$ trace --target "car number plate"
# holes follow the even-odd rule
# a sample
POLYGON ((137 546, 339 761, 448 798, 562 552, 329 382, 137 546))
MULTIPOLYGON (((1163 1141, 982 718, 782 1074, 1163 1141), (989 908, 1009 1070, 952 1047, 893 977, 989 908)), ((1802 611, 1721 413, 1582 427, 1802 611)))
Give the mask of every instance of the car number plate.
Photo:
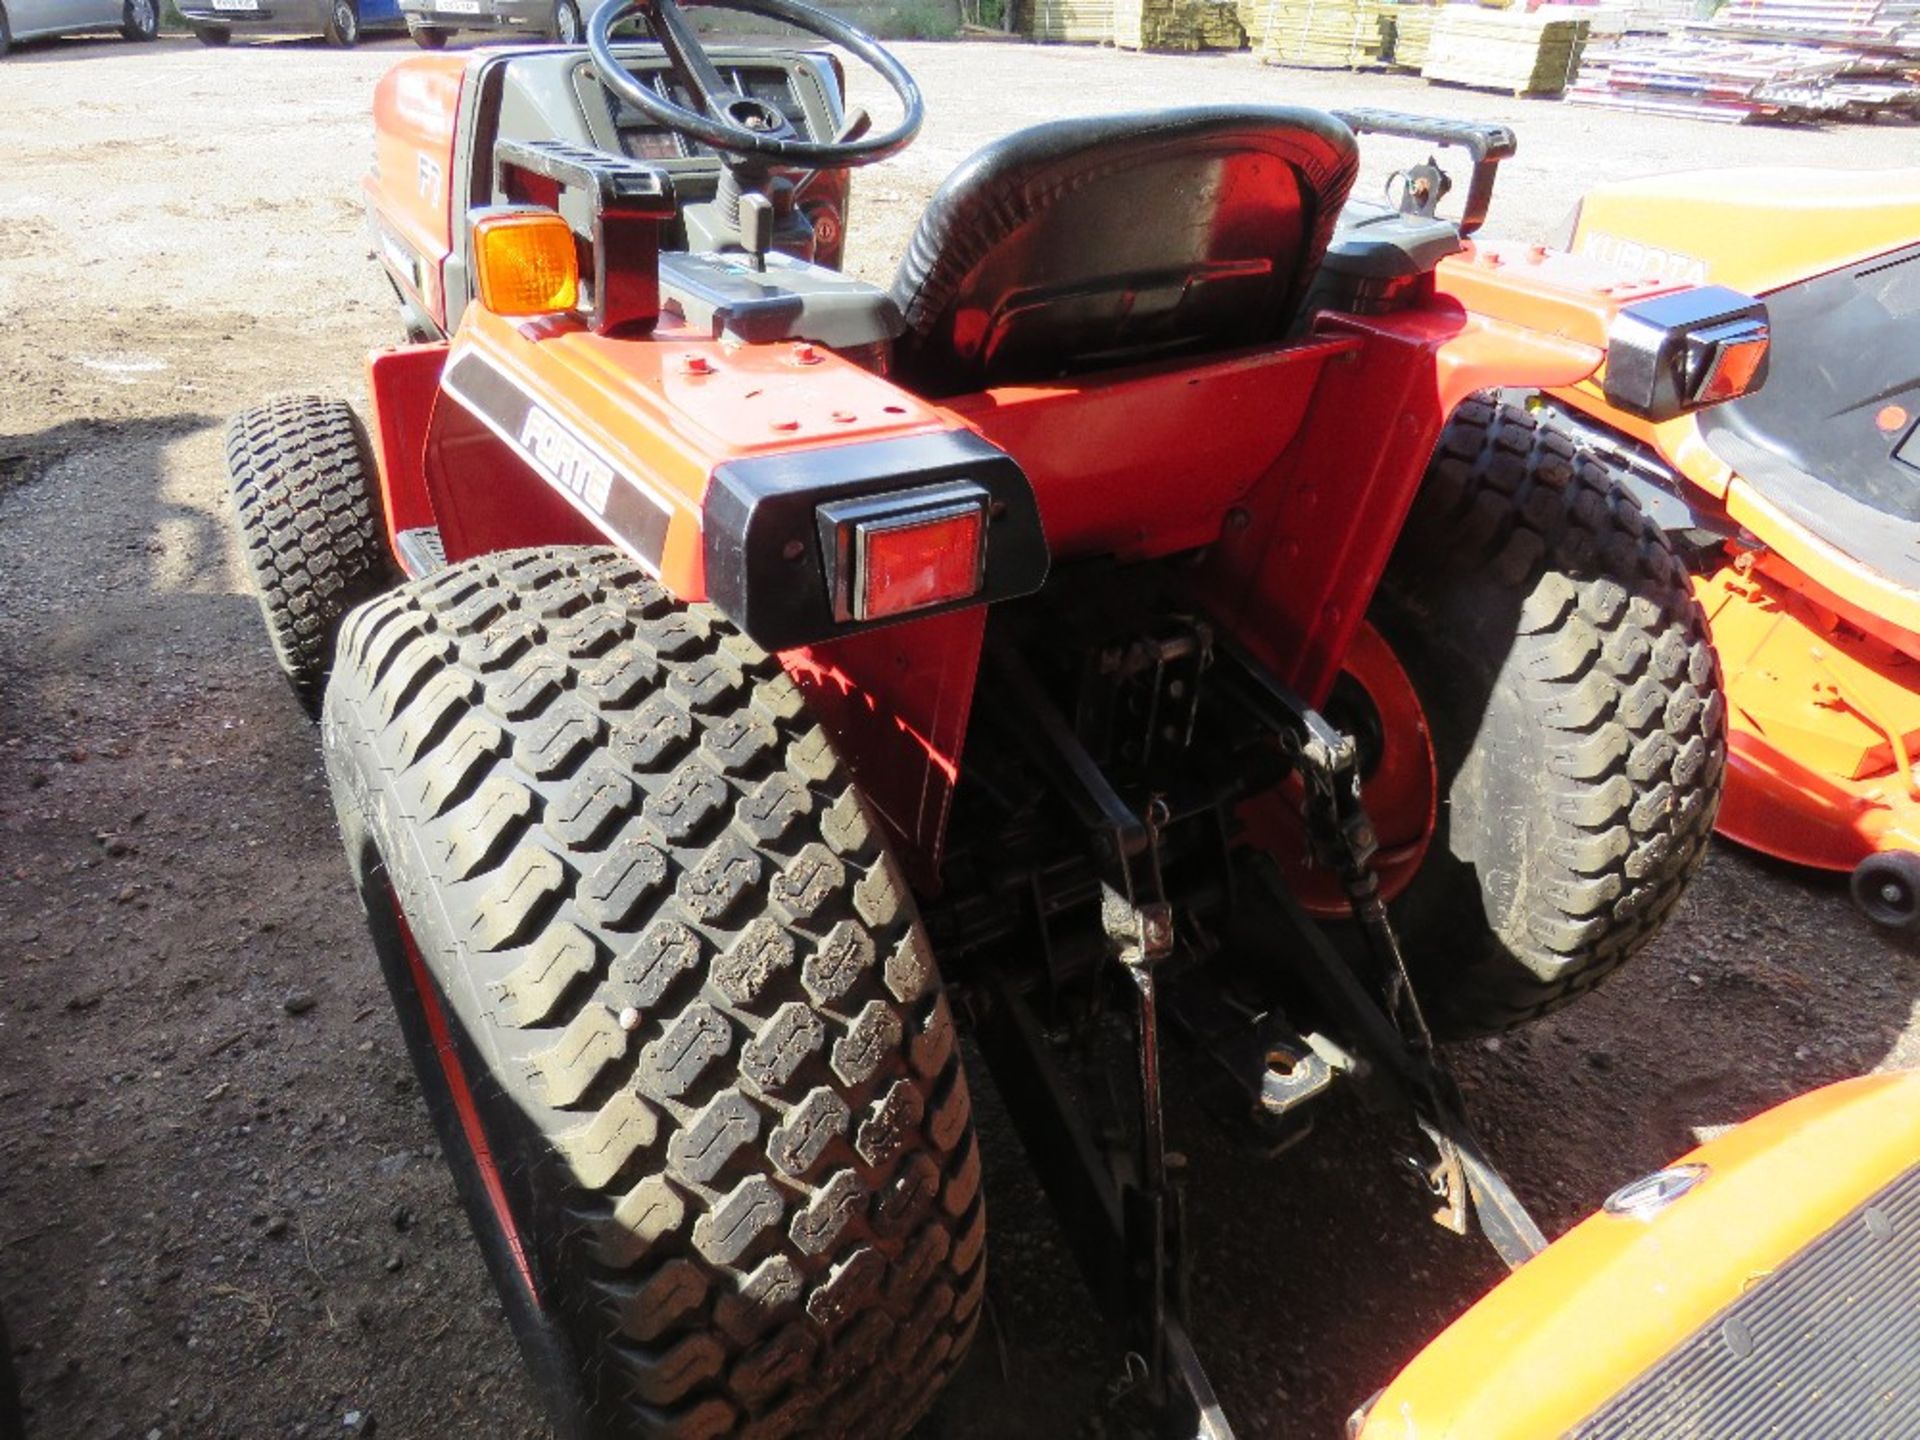
POLYGON ((256 0, 213 0, 213 9, 219 12, 236 12, 251 13, 257 10, 256 0))
POLYGON ((480 0, 435 0, 434 9, 441 13, 468 15, 478 15, 481 11, 480 0))

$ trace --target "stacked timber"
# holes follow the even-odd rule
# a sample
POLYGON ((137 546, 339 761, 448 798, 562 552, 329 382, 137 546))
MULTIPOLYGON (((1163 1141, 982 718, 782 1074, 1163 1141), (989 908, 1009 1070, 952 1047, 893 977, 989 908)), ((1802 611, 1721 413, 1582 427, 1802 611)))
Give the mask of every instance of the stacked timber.
POLYGON ((1022 0, 1021 10, 1026 21, 1025 33, 1037 42, 1060 43, 1111 44, 1114 32, 1114 0, 1022 0))
POLYGON ((1434 26, 1421 73, 1428 80, 1503 91, 1518 95, 1556 96, 1563 94, 1578 72, 1588 33, 1588 21, 1569 17, 1565 6, 1546 12, 1501 11, 1461 5, 1444 6, 1434 26))
POLYGON ((1264 0, 1259 18, 1257 56, 1263 63, 1322 69, 1357 69, 1379 64, 1382 36, 1379 20, 1384 0, 1264 0))
POLYGON ((1395 68, 1418 72, 1424 64, 1428 55, 1433 31, 1441 9, 1440 5, 1423 0, 1400 0, 1384 7, 1379 17, 1382 40, 1381 58, 1395 68))
POLYGON ((1212 50, 1238 50, 1246 47, 1247 37, 1234 0, 1112 0, 1112 42, 1123 49, 1184 53, 1212 50))

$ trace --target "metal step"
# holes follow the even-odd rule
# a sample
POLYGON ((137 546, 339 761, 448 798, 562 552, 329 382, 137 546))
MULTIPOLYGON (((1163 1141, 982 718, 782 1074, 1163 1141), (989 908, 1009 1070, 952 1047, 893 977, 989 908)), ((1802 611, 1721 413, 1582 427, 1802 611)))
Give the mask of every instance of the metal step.
POLYGON ((398 531, 394 539, 394 548, 409 579, 419 579, 446 567, 447 563, 442 537, 437 527, 429 526, 398 531))

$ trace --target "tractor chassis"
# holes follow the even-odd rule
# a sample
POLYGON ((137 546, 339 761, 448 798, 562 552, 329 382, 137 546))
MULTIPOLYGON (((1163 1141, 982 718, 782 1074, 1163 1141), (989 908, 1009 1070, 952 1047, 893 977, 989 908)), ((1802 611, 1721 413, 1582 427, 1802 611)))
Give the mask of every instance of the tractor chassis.
MULTIPOLYGON (((1476 1141, 1460 1095, 1421 1017, 1372 866, 1376 840, 1360 798, 1358 747, 1236 644, 1200 629, 1199 654, 1184 635, 1154 649, 1155 667, 1197 660, 1213 696, 1229 698, 1269 730, 1302 780, 1315 859, 1339 872, 1363 943, 1365 979, 1294 899, 1269 861, 1227 859, 1221 822, 1222 853, 1235 908, 1264 941, 1260 964, 1282 967, 1311 994, 1313 1011, 1340 1040, 1299 1034, 1278 1009, 1247 1016, 1204 974, 1174 966, 1177 918, 1162 881, 1161 834, 1170 810, 1158 794, 1137 809, 1122 795, 1013 646, 989 642, 987 658, 1014 726, 1047 769, 1084 831, 1086 853, 1098 873, 1100 925, 1131 999, 1131 1035, 1136 1077, 1130 1126, 1096 1126, 1057 1057, 1059 1046, 1041 1017, 1046 984, 984 966, 968 988, 981 1051, 1101 1312, 1125 1349, 1125 1368, 1113 1394, 1136 1390, 1159 1414, 1165 1435, 1230 1440, 1233 1434, 1190 1338, 1182 1158, 1167 1149, 1161 1089, 1160 1032, 1171 1023, 1227 1075, 1257 1117, 1289 1142, 1305 1133, 1304 1113, 1344 1077, 1359 1081, 1424 1135, 1432 1157, 1408 1159, 1438 1203, 1435 1219, 1461 1235, 1474 1222, 1506 1264, 1516 1268, 1546 1246, 1540 1230, 1476 1141)), ((1155 686, 1160 694, 1198 696, 1197 688, 1155 686)))

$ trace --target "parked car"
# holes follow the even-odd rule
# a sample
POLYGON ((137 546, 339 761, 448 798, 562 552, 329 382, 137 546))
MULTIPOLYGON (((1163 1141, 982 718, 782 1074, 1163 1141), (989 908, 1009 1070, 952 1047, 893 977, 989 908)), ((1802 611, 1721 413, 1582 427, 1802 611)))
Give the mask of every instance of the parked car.
POLYGON ((585 32, 579 0, 400 0, 411 36, 420 47, 433 50, 442 49, 456 32, 463 30, 529 32, 568 45, 582 43, 585 32))
POLYGON ((0 0, 0 56, 5 56, 15 41, 117 31, 130 41, 152 41, 158 33, 160 0, 0 0))
POLYGON ((364 34, 381 30, 398 30, 408 23, 396 0, 180 0, 178 10, 201 42, 212 47, 228 45, 236 32, 307 35, 322 34, 333 45, 350 49, 364 34))

